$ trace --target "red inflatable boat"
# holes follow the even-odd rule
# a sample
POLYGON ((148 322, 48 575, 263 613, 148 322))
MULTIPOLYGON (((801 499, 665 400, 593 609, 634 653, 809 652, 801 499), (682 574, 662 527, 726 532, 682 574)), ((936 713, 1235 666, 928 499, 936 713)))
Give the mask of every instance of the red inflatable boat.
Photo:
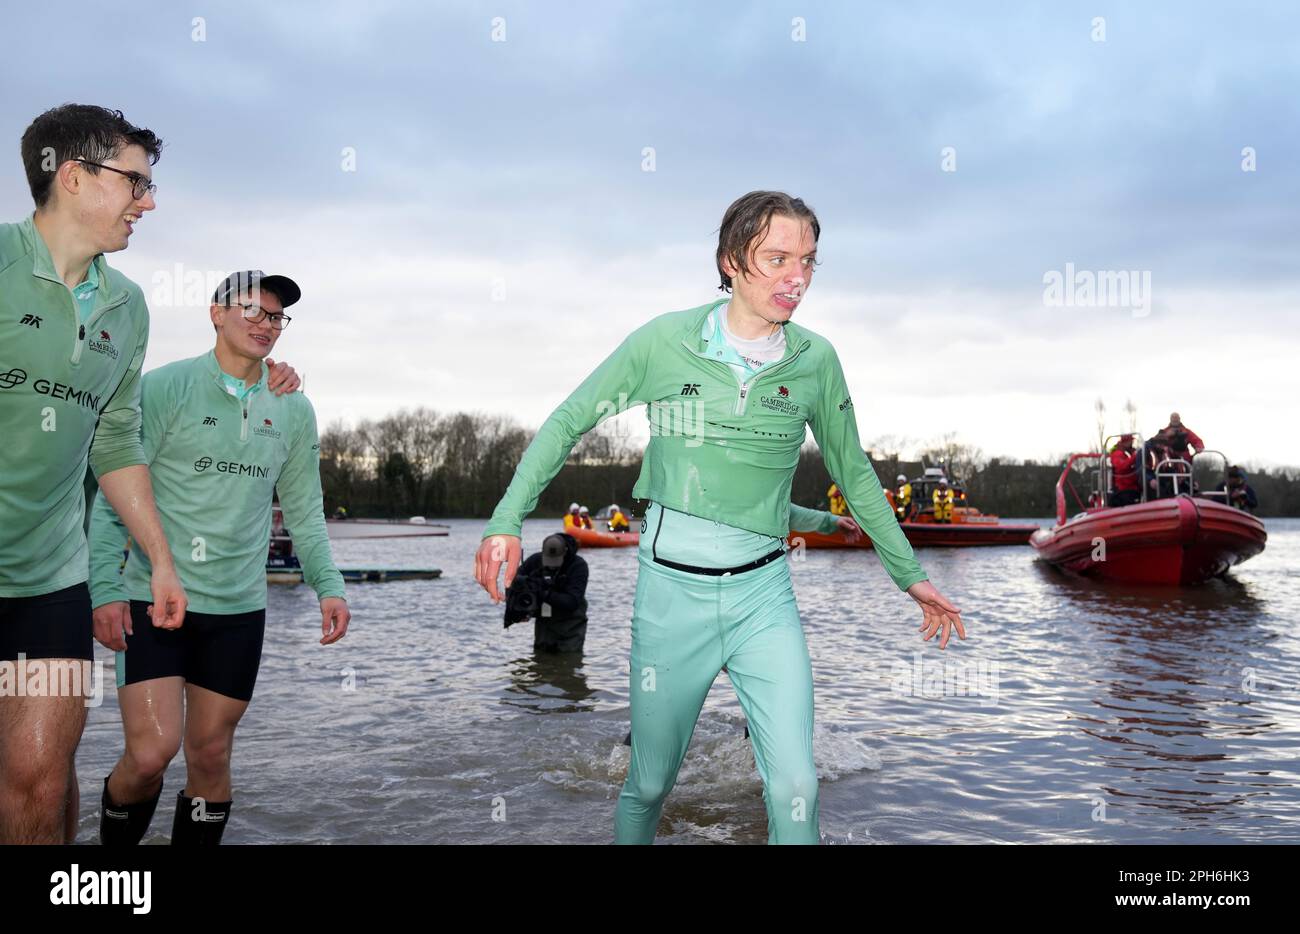
POLYGON ((1173 585, 1195 584, 1225 573, 1229 568, 1262 552, 1267 538, 1263 523, 1253 515, 1225 504, 1222 493, 1200 491, 1193 477, 1206 475, 1193 462, 1204 453, 1222 457, 1218 452, 1200 452, 1191 460, 1163 460, 1149 476, 1144 466, 1141 477, 1142 501, 1122 506, 1104 506, 1110 483, 1109 460, 1100 453, 1072 454, 1057 484, 1057 526, 1036 532, 1029 540, 1041 559, 1081 575, 1122 582, 1173 585), (1093 485, 1086 501, 1077 493, 1071 481, 1090 475, 1093 485), (1068 492, 1084 510, 1066 519, 1068 492), (1079 471, 1073 465, 1086 460, 1097 460, 1096 466, 1079 471), (1165 498, 1151 498, 1151 490, 1166 492, 1165 498))

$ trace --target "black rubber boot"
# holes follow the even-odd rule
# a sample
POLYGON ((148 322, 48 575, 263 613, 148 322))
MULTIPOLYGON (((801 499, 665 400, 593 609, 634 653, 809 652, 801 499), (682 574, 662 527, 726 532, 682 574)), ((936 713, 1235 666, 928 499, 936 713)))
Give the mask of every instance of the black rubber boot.
POLYGON ((187 797, 183 789, 178 793, 171 840, 173 846, 215 846, 220 844, 228 820, 232 802, 218 802, 204 801, 200 812, 196 806, 194 798, 187 797))
POLYGON ((138 845, 148 829, 161 795, 162 785, 151 799, 119 807, 113 803, 109 795, 108 788, 109 777, 105 777, 101 804, 100 841, 103 846, 131 846, 138 845))

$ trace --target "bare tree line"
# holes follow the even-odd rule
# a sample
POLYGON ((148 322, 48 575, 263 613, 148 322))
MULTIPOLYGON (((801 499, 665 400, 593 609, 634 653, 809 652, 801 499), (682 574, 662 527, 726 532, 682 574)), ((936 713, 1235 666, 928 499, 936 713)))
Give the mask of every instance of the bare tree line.
MULTIPOLYGON (((322 479, 327 514, 343 505, 351 515, 377 517, 486 518, 498 502, 534 433, 505 416, 470 412, 440 413, 421 406, 349 427, 340 421, 330 425, 321 436, 322 479)), ((952 433, 926 445, 922 454, 926 466, 942 465, 965 484, 971 503, 986 512, 1011 517, 1047 517, 1055 514, 1055 485, 1064 457, 1041 462, 986 457, 978 447, 958 442, 952 433)), ((619 421, 607 421, 583 437, 539 501, 535 516, 561 516, 575 500, 596 511, 614 501, 638 514, 645 504, 632 502, 631 493, 640 469, 642 445, 619 421)), ((1250 470, 1250 481, 1260 497, 1262 516, 1300 516, 1300 470, 1250 470)), ((810 441, 802 448, 792 487, 792 501, 824 510, 831 480, 815 444, 810 441)), ((883 486, 891 488, 899 472, 913 478, 922 472, 922 461, 901 458, 899 450, 913 444, 886 436, 871 442, 867 454, 883 486)))

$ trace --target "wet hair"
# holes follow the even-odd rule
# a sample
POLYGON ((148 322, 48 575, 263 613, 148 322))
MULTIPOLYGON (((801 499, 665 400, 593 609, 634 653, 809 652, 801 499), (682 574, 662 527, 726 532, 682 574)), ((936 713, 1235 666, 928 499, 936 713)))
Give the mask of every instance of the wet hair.
MULTIPOLYGON (((105 163, 116 157, 128 146, 137 145, 144 149, 152 164, 156 164, 161 154, 162 140, 151 131, 131 124, 120 111, 92 105, 68 103, 46 111, 34 119, 22 136, 20 148, 25 171, 33 199, 38 208, 46 207, 52 195, 54 176, 60 166, 73 158, 95 163, 105 163)), ((84 165, 87 172, 99 174, 97 166, 84 165)))
POLYGON ((750 271, 749 258, 752 251, 768 233, 772 216, 777 215, 810 222, 815 243, 820 236, 820 224, 813 210, 802 200, 782 192, 768 191, 753 191, 735 200, 725 212, 719 231, 716 263, 721 282, 719 290, 731 291, 733 279, 724 272, 723 261, 728 258, 734 267, 747 275, 750 271))

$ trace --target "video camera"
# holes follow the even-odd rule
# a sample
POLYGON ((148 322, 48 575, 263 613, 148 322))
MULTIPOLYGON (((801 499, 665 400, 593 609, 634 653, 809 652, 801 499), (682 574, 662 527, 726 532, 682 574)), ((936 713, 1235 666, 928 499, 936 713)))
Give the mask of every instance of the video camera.
POLYGON ((547 536, 542 545, 540 566, 528 573, 516 576, 506 593, 506 609, 504 619, 505 626, 531 618, 541 618, 544 605, 557 577, 563 568, 570 541, 562 532, 547 536))
POLYGON ((517 576, 506 593, 506 607, 504 617, 504 623, 506 628, 515 623, 524 621, 530 618, 540 618, 543 604, 551 589, 554 581, 554 575, 546 569, 540 569, 530 574, 517 576))

